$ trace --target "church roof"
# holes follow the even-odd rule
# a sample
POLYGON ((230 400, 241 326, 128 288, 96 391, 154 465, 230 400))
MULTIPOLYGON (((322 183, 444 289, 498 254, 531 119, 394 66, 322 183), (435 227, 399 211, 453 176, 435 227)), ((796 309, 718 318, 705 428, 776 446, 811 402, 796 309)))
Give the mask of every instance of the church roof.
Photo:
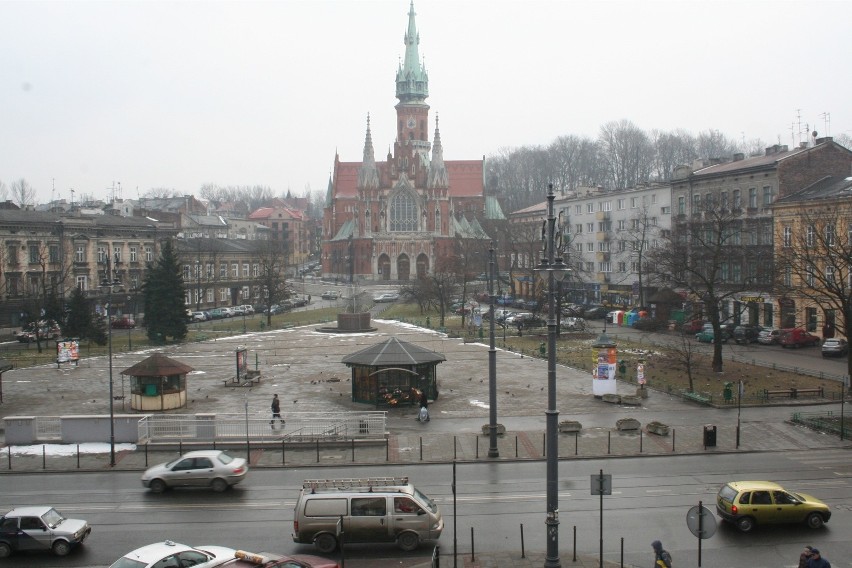
MULTIPOLYGON (((483 178, 484 174, 484 164, 482 160, 454 160, 444 162, 448 173, 450 197, 480 197, 484 190, 483 178)), ((335 198, 355 198, 357 194, 358 175, 361 167, 361 162, 338 162, 336 170, 336 189, 335 198)), ((388 170, 388 163, 384 161, 375 163, 380 173, 388 170)))

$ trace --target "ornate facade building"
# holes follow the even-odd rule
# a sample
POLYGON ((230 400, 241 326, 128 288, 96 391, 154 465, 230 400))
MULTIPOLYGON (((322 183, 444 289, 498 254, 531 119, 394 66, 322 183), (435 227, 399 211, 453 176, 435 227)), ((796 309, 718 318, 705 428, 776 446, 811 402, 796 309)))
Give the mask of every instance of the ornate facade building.
POLYGON ((437 116, 435 120, 434 143, 429 138, 428 75, 418 53, 419 38, 412 1, 405 38, 405 56, 396 74, 396 139, 385 161, 376 161, 368 116, 362 162, 342 162, 336 154, 327 195, 323 221, 322 273, 326 277, 355 278, 361 280, 408 280, 434 273, 438 259, 451 257, 456 239, 488 239, 479 221, 489 211, 500 210, 486 204, 484 188, 484 160, 445 161, 437 116))

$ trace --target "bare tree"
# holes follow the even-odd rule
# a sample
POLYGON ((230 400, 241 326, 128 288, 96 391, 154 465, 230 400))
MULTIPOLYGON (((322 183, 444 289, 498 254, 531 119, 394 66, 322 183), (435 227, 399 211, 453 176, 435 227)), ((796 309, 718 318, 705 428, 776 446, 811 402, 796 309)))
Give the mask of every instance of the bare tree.
POLYGON ((0 201, 6 201, 8 198, 8 189, 5 183, 1 180, 0 181, 0 201))
POLYGON ((25 208, 28 206, 34 205, 36 192, 34 188, 24 178, 11 182, 10 191, 12 198, 21 208, 25 208))
POLYGON ((643 201, 642 205, 628 221, 628 227, 619 235, 618 252, 612 256, 623 259, 627 269, 625 273, 627 278, 635 274, 638 279, 639 293, 639 307, 646 307, 645 296, 645 288, 649 284, 648 280, 655 275, 647 268, 649 251, 660 246, 660 238, 663 233, 659 228, 655 219, 649 213, 648 204, 643 201))
POLYGON ((696 304, 700 305, 713 326, 714 338, 713 370, 720 373, 723 368, 721 323, 731 315, 723 312, 723 306, 740 293, 769 287, 771 283, 771 243, 760 240, 767 233, 760 225, 761 221, 744 222, 737 209, 729 209, 712 202, 696 204, 691 218, 675 227, 671 234, 660 238, 665 245, 648 251, 649 265, 659 280, 686 291, 696 304))
POLYGON ((272 240, 255 241, 257 247, 258 261, 258 273, 254 280, 264 297, 264 302, 266 306, 267 325, 271 325, 271 312, 270 307, 286 299, 288 294, 286 286, 286 252, 281 242, 272 240))
POLYGON ((182 194, 177 190, 173 188, 157 187, 159 188, 152 188, 146 191, 142 196, 143 198, 158 199, 166 199, 176 197, 182 197, 182 194))
POLYGON ((702 356, 697 347, 690 334, 681 334, 679 340, 671 344, 672 350, 670 354, 674 366, 683 370, 687 376, 689 392, 695 392, 694 385, 694 373, 702 356))
POLYGON ((654 154, 652 145, 647 135, 630 121, 626 120, 615 122, 609 122, 601 127, 598 141, 602 158, 606 166, 606 174, 610 187, 617 189, 632 187, 649 179, 654 154))
POLYGON ((650 136, 654 149, 654 159, 651 177, 665 182, 670 179, 673 171, 678 165, 689 164, 697 157, 696 144, 695 138, 687 132, 682 130, 667 132, 652 130, 650 136))
POLYGON ((720 131, 710 129, 699 133, 696 141, 697 147, 696 147, 699 157, 706 158, 725 158, 730 157, 737 151, 738 147, 736 141, 724 135, 720 131))

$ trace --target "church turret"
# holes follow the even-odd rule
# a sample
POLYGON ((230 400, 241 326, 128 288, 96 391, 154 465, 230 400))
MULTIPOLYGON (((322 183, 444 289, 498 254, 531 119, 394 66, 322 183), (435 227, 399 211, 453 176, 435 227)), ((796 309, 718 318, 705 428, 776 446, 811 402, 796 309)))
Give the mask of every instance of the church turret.
POLYGON ((379 181, 378 172, 375 160, 370 127, 370 118, 368 113, 367 120, 367 128, 363 154, 363 160, 358 172, 358 188, 364 190, 369 190, 378 189, 379 185, 379 181))
POLYGON ((427 186, 430 189, 443 189, 448 187, 449 183, 447 170, 443 158, 443 152, 438 122, 438 118, 436 115, 436 126, 434 138, 434 142, 432 148, 432 156, 429 167, 427 186))

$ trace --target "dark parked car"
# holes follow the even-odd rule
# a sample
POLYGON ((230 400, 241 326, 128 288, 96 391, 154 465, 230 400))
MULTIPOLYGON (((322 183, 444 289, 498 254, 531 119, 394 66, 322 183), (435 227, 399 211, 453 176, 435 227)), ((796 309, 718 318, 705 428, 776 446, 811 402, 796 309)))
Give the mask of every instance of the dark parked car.
POLYGON ((136 323, 135 320, 129 317, 122 317, 112 320, 112 329, 132 329, 136 327, 136 323))
POLYGON ((739 325, 734 328, 734 339, 737 344, 747 344, 757 342, 759 335, 763 328, 756 325, 739 325))
POLYGON ((583 317, 588 320, 591 319, 601 319, 605 318, 607 314, 610 310, 601 306, 596 307, 592 307, 588 309, 584 310, 583 317))

